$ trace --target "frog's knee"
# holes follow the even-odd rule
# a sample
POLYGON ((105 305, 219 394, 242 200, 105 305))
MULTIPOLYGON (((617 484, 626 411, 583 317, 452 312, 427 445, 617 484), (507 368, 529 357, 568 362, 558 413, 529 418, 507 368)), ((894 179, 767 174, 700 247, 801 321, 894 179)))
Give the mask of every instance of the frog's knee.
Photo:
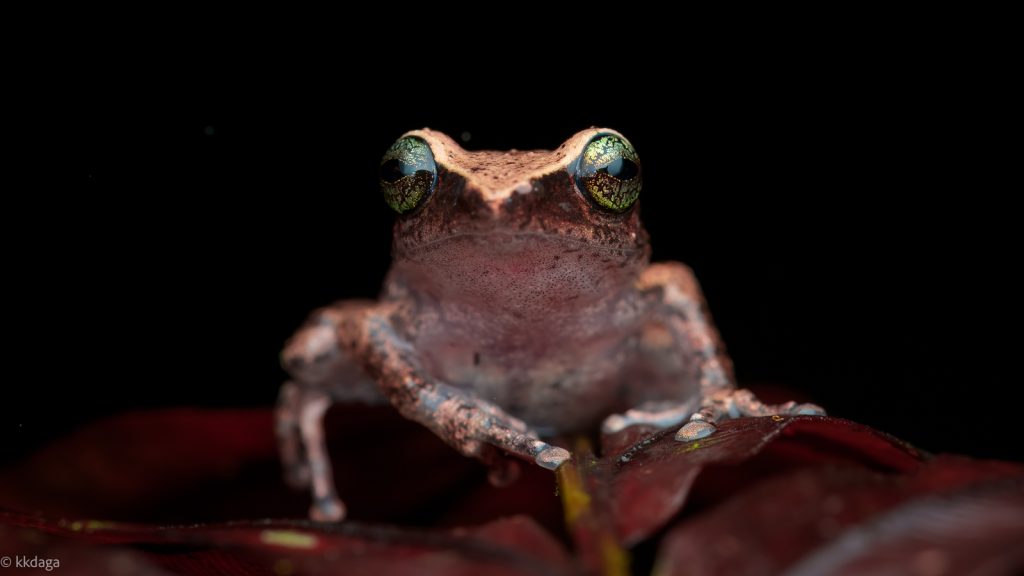
POLYGON ((286 344, 281 354, 282 366, 291 374, 303 380, 314 379, 325 374, 337 357, 339 352, 336 331, 332 325, 325 323, 314 323, 300 329, 286 344))
POLYGON ((677 262, 662 262, 649 265, 640 278, 640 284, 642 288, 673 285, 679 288, 686 293, 694 293, 699 290, 696 278, 691 268, 684 264, 677 262))

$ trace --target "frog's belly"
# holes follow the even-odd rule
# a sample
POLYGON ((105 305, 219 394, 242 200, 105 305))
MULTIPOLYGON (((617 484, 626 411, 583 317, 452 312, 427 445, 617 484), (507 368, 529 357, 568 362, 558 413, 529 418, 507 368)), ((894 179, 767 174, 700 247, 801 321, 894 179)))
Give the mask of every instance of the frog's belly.
POLYGON ((624 346, 601 346, 587 354, 492 351, 492 355, 478 347, 447 342, 443 354, 429 354, 428 368, 442 382, 467 390, 501 407, 543 434, 565 433, 592 429, 607 415, 624 410, 621 368, 626 351, 624 346))

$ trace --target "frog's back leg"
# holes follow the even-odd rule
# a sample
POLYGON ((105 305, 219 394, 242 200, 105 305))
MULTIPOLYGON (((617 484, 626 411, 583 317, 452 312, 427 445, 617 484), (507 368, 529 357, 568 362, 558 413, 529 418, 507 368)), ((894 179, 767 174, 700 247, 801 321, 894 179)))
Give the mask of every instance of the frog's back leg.
POLYGON ((375 382, 365 371, 361 363, 352 353, 359 333, 358 322, 375 303, 369 301, 342 301, 313 312, 305 324, 290 338, 282 352, 282 364, 293 378, 282 386, 275 415, 277 437, 288 483, 296 487, 312 486, 314 495, 311 517, 320 520, 341 520, 344 515, 344 507, 337 498, 322 428, 324 414, 333 402, 357 402, 369 404, 383 404, 387 401, 375 382))
POLYGON ((287 341, 281 355, 282 365, 302 388, 316 388, 322 390, 335 402, 353 402, 376 405, 388 403, 376 382, 365 370, 362 361, 355 357, 355 351, 360 343, 356 341, 362 333, 360 323, 367 312, 376 306, 376 302, 365 300, 340 301, 311 313, 304 325, 287 341))
POLYGON ((691 270, 681 263, 669 262, 651 265, 641 276, 637 286, 646 299, 650 314, 639 339, 637 359, 625 377, 634 380, 628 388, 628 400, 633 409, 606 419, 602 428, 607 432, 614 432, 634 424, 654 425, 662 428, 678 425, 688 419, 677 435, 678 440, 693 440, 714 433, 716 422, 729 418, 775 414, 824 414, 820 407, 809 404, 786 403, 779 405, 764 405, 748 390, 736 388, 730 360, 715 328, 699 285, 691 270))

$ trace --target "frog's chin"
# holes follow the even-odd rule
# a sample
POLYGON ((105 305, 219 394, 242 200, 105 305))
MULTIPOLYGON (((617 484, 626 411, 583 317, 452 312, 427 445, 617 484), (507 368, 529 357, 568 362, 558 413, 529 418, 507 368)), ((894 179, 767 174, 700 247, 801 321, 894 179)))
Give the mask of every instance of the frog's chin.
POLYGON ((555 305, 582 305, 615 296, 631 284, 647 262, 647 252, 641 248, 611 248, 606 245, 553 235, 532 233, 508 233, 504 234, 459 234, 411 248, 395 251, 395 270, 411 290, 427 292, 438 299, 453 300, 489 307, 495 306, 510 307, 526 313, 532 310, 541 313, 555 305))

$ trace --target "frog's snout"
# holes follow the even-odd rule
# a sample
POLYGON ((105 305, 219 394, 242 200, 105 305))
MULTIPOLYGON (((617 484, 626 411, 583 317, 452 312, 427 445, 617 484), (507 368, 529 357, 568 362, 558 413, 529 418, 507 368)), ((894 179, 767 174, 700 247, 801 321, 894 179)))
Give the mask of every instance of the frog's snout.
POLYGON ((537 184, 529 180, 522 180, 513 184, 497 188, 482 186, 478 183, 474 186, 467 188, 468 195, 475 198, 474 204, 478 203, 479 208, 486 208, 482 212, 474 211, 474 215, 490 218, 499 217, 507 212, 513 206, 539 191, 537 184))

